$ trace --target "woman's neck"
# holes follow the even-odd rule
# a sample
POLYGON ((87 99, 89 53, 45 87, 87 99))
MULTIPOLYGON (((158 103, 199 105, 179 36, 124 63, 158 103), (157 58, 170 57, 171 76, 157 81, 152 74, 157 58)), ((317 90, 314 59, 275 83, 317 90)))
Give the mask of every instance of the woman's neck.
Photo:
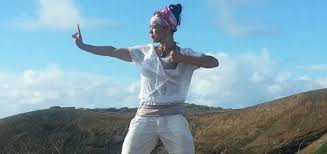
POLYGON ((165 50, 163 51, 169 50, 173 48, 174 48, 175 44, 176 44, 173 38, 174 37, 167 37, 167 39, 160 42, 159 43, 159 47, 160 45, 161 49, 165 50))

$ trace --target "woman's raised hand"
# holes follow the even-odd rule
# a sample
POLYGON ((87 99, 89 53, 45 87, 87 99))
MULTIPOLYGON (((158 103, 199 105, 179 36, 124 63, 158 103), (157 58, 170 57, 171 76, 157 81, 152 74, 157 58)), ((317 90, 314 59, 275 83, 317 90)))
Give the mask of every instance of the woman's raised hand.
POLYGON ((79 26, 79 24, 77 24, 77 29, 78 31, 74 34, 71 36, 75 39, 75 43, 80 49, 82 45, 83 47, 83 41, 79 26))

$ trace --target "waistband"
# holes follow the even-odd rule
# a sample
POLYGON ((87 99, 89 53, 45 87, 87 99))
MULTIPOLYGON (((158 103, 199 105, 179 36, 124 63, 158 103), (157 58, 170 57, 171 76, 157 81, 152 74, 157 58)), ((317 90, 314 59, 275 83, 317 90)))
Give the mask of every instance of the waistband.
POLYGON ((146 105, 144 104, 140 106, 136 114, 140 116, 158 116, 173 115, 182 114, 180 115, 185 115, 185 108, 184 103, 172 103, 174 104, 160 105, 146 105))

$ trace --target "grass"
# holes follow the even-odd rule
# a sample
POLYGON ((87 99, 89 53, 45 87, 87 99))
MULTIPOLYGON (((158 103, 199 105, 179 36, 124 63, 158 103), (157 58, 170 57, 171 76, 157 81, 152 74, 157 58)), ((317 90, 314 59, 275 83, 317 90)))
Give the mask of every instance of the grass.
POLYGON ((327 143, 326 143, 322 145, 321 145, 318 150, 316 150, 314 154, 326 154, 327 152, 327 143))

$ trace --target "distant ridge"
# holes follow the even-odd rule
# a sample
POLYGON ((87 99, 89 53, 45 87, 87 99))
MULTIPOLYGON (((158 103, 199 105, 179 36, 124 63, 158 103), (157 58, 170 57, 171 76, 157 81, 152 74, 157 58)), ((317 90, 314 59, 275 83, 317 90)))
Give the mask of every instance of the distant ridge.
MULTIPOLYGON (((187 107, 189 124, 193 134, 197 153, 201 154, 232 153, 294 153, 298 152, 305 153, 314 153, 319 147, 327 142, 327 89, 320 89, 290 96, 242 109, 233 110, 188 104, 187 107)), ((126 108, 114 109, 116 108, 100 109, 82 109, 54 107, 53 108, 26 113, 0 119, 0 151, 6 153, 116 153, 120 153, 122 143, 128 127, 130 119, 134 116, 136 109, 126 108)), ((153 153, 165 153, 159 145, 153 153)))

